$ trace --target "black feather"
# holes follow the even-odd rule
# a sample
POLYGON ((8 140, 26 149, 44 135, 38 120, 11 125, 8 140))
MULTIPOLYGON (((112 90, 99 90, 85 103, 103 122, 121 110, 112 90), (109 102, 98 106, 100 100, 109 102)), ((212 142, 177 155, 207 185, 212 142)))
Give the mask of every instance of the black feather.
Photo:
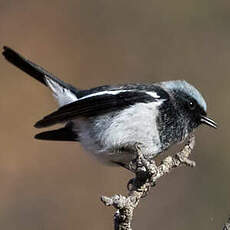
POLYGON ((87 117, 99 115, 103 114, 108 112, 117 111, 129 106, 133 105, 136 103, 146 102, 144 103, 156 101, 157 99, 151 96, 144 91, 127 91, 125 92, 121 92, 115 95, 113 94, 106 94, 94 96, 83 99, 77 101, 64 106, 44 118, 36 123, 34 127, 39 128, 50 126, 59 123, 72 120, 78 117, 87 117))
POLYGON ((74 87, 73 86, 62 81, 38 65, 34 63, 23 57, 11 48, 4 46, 3 49, 2 55, 11 63, 37 80, 43 84, 46 85, 45 77, 47 77, 51 79, 59 84, 64 87, 70 89, 73 93, 77 93, 78 90, 74 87))
POLYGON ((66 127, 64 127, 59 129, 43 132, 36 135, 35 136, 36 139, 44 140, 61 141, 78 141, 78 135, 70 129, 66 127))

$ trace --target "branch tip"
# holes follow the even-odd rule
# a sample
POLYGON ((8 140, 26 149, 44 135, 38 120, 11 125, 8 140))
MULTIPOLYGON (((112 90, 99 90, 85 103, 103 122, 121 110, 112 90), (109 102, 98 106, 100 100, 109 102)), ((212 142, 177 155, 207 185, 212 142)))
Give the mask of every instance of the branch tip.
MULTIPOLYGON (((183 149, 178 153, 173 156, 168 156, 163 160, 159 166, 157 166, 155 160, 147 160, 143 155, 143 154, 138 147, 138 155, 136 160, 130 163, 130 171, 135 172, 135 178, 131 179, 128 183, 127 187, 129 192, 127 196, 117 195, 110 197, 102 196, 101 201, 107 206, 113 206, 116 210, 114 217, 114 230, 131 230, 131 223, 134 209, 139 205, 140 199, 148 195, 149 190, 154 186, 155 186, 157 181, 163 176, 169 173, 172 169, 183 165, 192 167, 196 166, 195 162, 189 159, 189 157, 194 147, 195 143, 195 136, 191 135, 183 149)), ((230 230, 230 226, 229 228, 225 228, 222 230, 230 230)))

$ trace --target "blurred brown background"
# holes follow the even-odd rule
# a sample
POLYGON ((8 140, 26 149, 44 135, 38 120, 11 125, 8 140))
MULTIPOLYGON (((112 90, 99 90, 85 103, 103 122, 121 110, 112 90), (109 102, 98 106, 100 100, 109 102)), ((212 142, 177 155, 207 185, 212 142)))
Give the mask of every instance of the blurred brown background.
MULTIPOLYGON (((202 127, 197 131, 197 143, 193 157, 197 162, 197 167, 193 169, 185 168, 178 169, 160 181, 157 186, 136 210, 133 229, 149 230, 154 229, 188 230, 201 229, 215 230, 220 228, 230 213, 230 165, 229 136, 230 94, 229 89, 230 77, 230 2, 226 0, 191 0, 187 1, 177 0, 173 1, 147 0, 78 0, 56 1, 0 0, 0 46, 8 45, 55 74, 64 80, 80 88, 87 88, 105 84, 115 84, 127 82, 154 82, 175 79, 185 79, 199 88, 207 100, 209 115, 217 120, 220 125, 218 130, 202 127)), ((38 131, 32 125, 43 116, 57 108, 49 90, 8 63, 0 56, 0 91, 1 127, 0 138, 1 142, 0 161, 0 229, 9 230, 59 230, 68 229, 105 230, 112 229, 112 216, 114 209, 104 207, 99 199, 102 194, 126 193, 126 184, 131 174, 123 169, 103 166, 85 153, 78 143, 61 143, 36 141, 32 138, 38 131)))

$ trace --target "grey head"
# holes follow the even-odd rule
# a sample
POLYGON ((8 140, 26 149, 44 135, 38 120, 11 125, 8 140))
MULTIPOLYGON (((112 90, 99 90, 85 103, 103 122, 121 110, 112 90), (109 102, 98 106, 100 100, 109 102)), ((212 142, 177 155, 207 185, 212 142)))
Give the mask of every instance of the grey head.
POLYGON ((169 100, 164 103, 160 109, 161 114, 159 118, 161 136, 162 138, 161 142, 165 144, 165 148, 174 142, 180 141, 184 139, 187 135, 200 125, 205 124, 215 128, 218 126, 214 121, 207 117, 207 106, 205 101, 203 97, 200 93, 196 88, 185 81, 178 80, 176 81, 170 81, 159 83, 162 87, 169 95, 169 100))
POLYGON ((176 106, 179 106, 181 112, 188 116, 191 121, 192 128, 195 128, 201 124, 205 124, 210 126, 214 128, 217 128, 217 124, 211 119, 207 117, 207 106, 205 101, 203 97, 199 91, 193 86, 187 82, 183 80, 176 80, 178 81, 174 81, 162 82, 162 86, 164 86, 176 100, 175 99, 176 106))

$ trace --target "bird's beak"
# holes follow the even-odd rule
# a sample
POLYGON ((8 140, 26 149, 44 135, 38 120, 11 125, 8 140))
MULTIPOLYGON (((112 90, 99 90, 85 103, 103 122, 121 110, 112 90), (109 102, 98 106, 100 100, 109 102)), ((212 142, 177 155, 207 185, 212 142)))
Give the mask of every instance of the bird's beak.
POLYGON ((201 120, 200 118, 201 123, 202 123, 214 128, 217 128, 217 123, 215 122, 211 119, 205 116, 201 116, 201 120))

